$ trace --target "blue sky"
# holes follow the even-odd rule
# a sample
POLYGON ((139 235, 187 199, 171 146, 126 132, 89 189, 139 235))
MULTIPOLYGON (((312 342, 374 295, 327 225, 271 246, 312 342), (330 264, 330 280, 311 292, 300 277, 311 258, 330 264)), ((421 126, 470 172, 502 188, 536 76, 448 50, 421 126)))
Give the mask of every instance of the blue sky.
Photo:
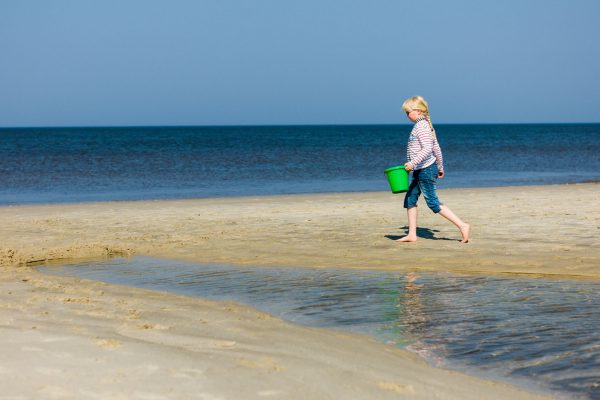
POLYGON ((434 123, 557 122, 600 122, 600 2, 595 0, 415 1, 262 0, 130 1, 0 0, 0 126, 197 125, 384 123, 408 123, 399 107, 404 99, 417 93, 429 100, 434 123))

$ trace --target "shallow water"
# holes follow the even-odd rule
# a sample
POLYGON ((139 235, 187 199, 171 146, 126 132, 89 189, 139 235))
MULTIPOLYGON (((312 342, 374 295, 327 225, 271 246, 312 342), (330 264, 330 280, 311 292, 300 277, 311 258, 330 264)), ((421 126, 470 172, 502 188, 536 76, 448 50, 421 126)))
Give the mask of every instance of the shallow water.
POLYGON ((213 299, 239 301, 298 324, 346 330, 368 334, 386 343, 414 351, 436 365, 460 370, 483 377, 502 380, 534 390, 550 391, 562 398, 600 399, 600 282, 557 279, 495 277, 436 273, 406 273, 370 270, 265 268, 203 265, 142 257, 116 259, 63 266, 41 267, 42 271, 53 274, 68 275, 213 299))

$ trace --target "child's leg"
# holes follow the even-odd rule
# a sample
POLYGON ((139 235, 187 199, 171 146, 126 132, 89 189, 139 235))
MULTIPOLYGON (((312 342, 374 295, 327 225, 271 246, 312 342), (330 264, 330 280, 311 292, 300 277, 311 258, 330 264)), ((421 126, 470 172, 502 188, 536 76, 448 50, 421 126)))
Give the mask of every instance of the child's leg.
POLYGON ((468 242, 470 231, 470 225, 464 222, 446 206, 441 204, 438 198, 436 188, 437 175, 438 171, 437 167, 434 163, 433 165, 424 169, 420 181, 420 188, 426 201, 428 206, 434 213, 438 213, 457 226, 461 233, 463 238, 461 242, 466 243, 468 242))
POLYGON ((463 238, 460 243, 467 243, 469 239, 470 230, 471 228, 470 224, 464 222, 450 209, 446 206, 442 204, 439 214, 457 226, 461 233, 463 238))
POLYGON ((415 242, 417 239, 416 231, 417 225, 417 207, 416 205, 421 192, 419 185, 419 179, 420 171, 415 171, 413 174, 413 178, 404 199, 404 206, 407 210, 409 230, 408 235, 405 236, 397 240, 397 242, 415 242))
POLYGON ((398 242, 413 242, 417 241, 416 229, 417 227, 417 207, 416 206, 407 209, 408 222, 409 226, 409 230, 408 235, 396 240, 398 242))
POLYGON ((436 186, 438 170, 436 164, 432 164, 432 165, 423 169, 421 174, 421 178, 419 182, 419 186, 420 190, 423 194, 427 205, 434 213, 439 213, 441 210, 441 204, 439 200, 437 195, 436 186))

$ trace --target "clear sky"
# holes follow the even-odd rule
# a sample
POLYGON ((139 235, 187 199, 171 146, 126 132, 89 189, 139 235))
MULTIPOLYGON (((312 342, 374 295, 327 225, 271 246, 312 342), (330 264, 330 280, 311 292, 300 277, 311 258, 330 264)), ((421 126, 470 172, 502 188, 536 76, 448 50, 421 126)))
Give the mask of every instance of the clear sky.
POLYGON ((193 125, 382 123, 408 123, 400 108, 404 99, 418 93, 429 100, 434 123, 555 122, 600 122, 600 0, 432 0, 428 1, 376 0, 198 0, 194 1, 110 0, 0 0, 0 126, 193 125))

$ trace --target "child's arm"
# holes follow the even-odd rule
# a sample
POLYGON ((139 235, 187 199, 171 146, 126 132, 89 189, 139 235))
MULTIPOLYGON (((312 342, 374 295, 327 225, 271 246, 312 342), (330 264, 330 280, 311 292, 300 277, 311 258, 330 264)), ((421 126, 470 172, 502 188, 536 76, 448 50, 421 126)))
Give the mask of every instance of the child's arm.
POLYGON ((443 175, 444 171, 443 164, 443 158, 441 148, 437 140, 435 140, 433 146, 433 153, 435 157, 437 166, 438 166, 438 171, 443 175))

